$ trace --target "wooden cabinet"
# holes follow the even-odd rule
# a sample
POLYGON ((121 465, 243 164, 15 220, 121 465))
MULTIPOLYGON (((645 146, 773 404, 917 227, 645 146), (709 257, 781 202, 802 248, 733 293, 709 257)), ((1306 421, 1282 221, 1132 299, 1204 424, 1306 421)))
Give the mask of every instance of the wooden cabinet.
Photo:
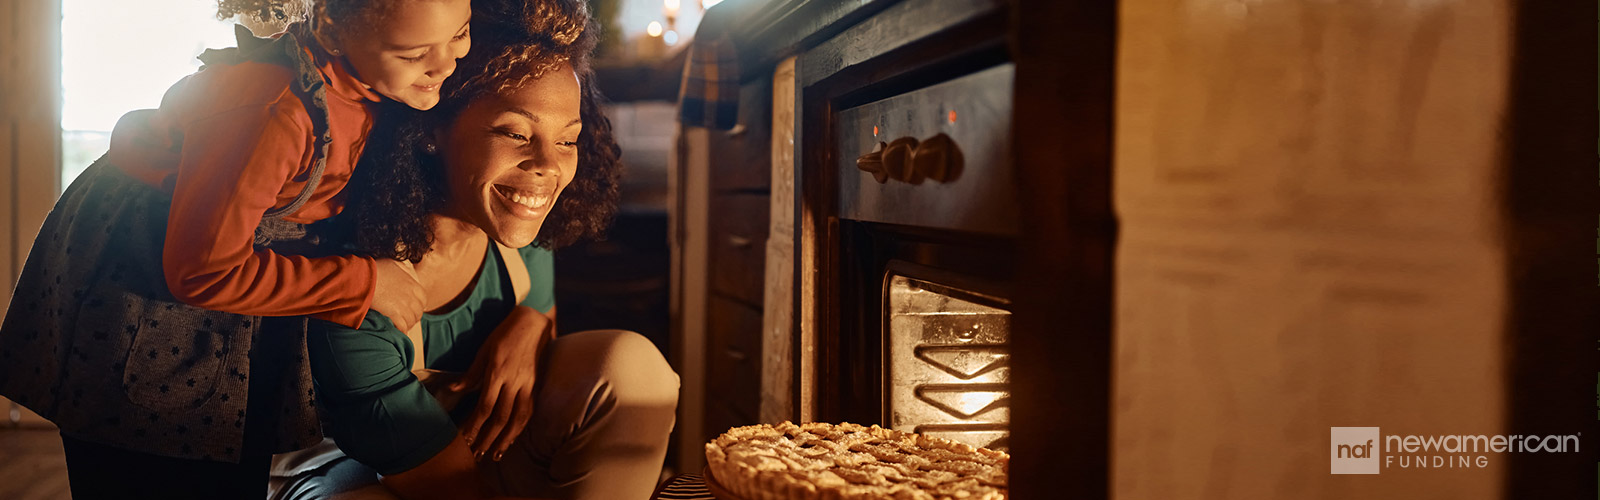
POLYGON ((709 292, 706 308, 706 437, 714 437, 731 427, 758 423, 760 399, 762 310, 765 255, 769 221, 770 185, 770 79, 760 79, 741 85, 738 125, 727 131, 711 131, 709 144, 710 192, 707 247, 709 292))
POLYGON ((726 131, 713 131, 710 136, 710 184, 713 192, 728 193, 768 194, 770 187, 771 172, 770 165, 771 113, 772 102, 771 77, 755 79, 740 86, 738 121, 735 127, 726 131))
MULTIPOLYGON (((769 215, 769 196, 764 193, 714 193, 711 202, 708 249, 711 264, 709 268, 711 291, 713 295, 720 296, 754 309, 759 314, 762 302, 765 255, 769 215)), ((759 330, 745 333, 759 338, 759 330)))
POLYGON ((707 350, 707 392, 705 432, 707 436, 715 436, 732 427, 756 423, 759 407, 761 310, 714 293, 708 301, 707 350))
POLYGON ((686 129, 679 143, 674 191, 675 250, 679 255, 676 305, 677 329, 681 333, 676 356, 683 371, 684 397, 680 399, 679 454, 674 458, 684 470, 697 470, 703 458, 698 444, 733 427, 758 423, 761 399, 763 302, 767 244, 770 219, 772 78, 755 78, 741 85, 737 126, 729 130, 686 129))

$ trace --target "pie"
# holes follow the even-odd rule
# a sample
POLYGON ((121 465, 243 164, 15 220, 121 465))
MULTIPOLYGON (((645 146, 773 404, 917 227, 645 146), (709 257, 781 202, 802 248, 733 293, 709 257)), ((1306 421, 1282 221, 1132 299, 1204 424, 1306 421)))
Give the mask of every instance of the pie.
POLYGON ((916 500, 1005 500, 1008 495, 1009 454, 947 440, 873 426, 850 424, 809 423, 798 425, 788 422, 776 425, 758 425, 733 428, 706 445, 707 466, 717 484, 744 500, 877 499, 916 500))

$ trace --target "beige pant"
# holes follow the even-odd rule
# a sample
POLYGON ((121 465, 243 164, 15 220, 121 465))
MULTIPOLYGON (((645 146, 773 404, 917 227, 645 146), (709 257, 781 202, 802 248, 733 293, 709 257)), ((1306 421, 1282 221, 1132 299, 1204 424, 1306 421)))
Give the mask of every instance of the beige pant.
MULTIPOLYGON (((534 414, 522 434, 500 461, 479 462, 491 489, 513 497, 613 500, 647 499, 658 481, 675 415, 680 380, 653 344, 636 333, 618 330, 595 330, 558 337, 547 345, 548 352, 535 393, 534 414)), ((377 474, 329 446, 275 457, 272 499, 303 500, 322 498, 394 498, 377 483, 377 474)))

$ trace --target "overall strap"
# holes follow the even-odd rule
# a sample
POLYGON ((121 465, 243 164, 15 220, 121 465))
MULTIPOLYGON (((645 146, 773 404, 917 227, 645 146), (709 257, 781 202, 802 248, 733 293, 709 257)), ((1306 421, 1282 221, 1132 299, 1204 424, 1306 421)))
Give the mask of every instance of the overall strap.
POLYGON ((496 242, 508 275, 513 287, 515 303, 520 304, 525 300, 531 289, 531 278, 525 262, 518 250, 496 242))
POLYGON ((426 358, 426 351, 421 322, 420 320, 406 332, 406 336, 413 346, 413 357, 410 370, 414 373, 419 373, 425 370, 426 358))
MULTIPOLYGON (((527 269, 525 261, 517 250, 495 241, 495 245, 500 255, 513 289, 515 303, 520 304, 527 296, 531 289, 531 277, 527 269)), ((426 368, 426 350, 420 321, 405 333, 413 347, 414 353, 411 365, 411 372, 416 373, 422 373, 426 368)))
POLYGON ((325 171, 327 152, 332 143, 326 93, 326 84, 312 57, 305 51, 292 29, 272 39, 258 38, 242 25, 235 25, 237 47, 221 49, 209 49, 197 57, 206 64, 236 64, 249 61, 281 65, 295 71, 289 89, 302 103, 312 124, 314 140, 311 168, 304 188, 288 205, 264 212, 262 223, 257 228, 255 241, 256 245, 267 245, 276 240, 300 238, 306 236, 302 225, 278 221, 303 207, 314 193, 325 171))

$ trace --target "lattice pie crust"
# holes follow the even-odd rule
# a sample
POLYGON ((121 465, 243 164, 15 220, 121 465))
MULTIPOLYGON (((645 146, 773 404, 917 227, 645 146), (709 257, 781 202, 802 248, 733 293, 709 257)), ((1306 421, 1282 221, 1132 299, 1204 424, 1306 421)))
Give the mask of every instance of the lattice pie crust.
POLYGON ((873 499, 917 500, 1003 500, 1007 498, 1009 454, 952 441, 878 427, 853 424, 806 423, 801 426, 786 422, 776 425, 759 425, 734 428, 706 445, 706 455, 713 477, 722 487, 746 500, 840 500, 873 499))

